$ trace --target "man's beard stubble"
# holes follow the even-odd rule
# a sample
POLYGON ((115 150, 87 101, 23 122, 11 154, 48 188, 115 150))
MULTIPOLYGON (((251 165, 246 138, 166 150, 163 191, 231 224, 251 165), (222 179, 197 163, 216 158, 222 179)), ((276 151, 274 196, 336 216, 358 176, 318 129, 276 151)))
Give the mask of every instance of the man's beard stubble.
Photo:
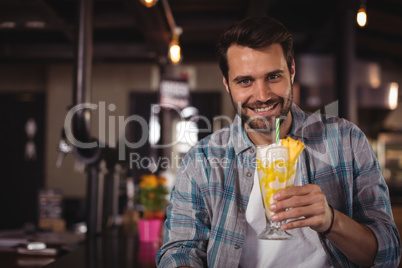
MULTIPOLYGON (((242 105, 239 101, 237 107, 234 101, 231 92, 230 87, 229 89, 230 95, 233 106, 237 114, 241 117, 242 123, 248 125, 252 129, 257 132, 268 133, 275 131, 276 126, 275 125, 275 121, 276 117, 272 116, 268 117, 262 117, 258 116, 254 117, 250 117, 242 112, 242 105)), ((293 101, 293 85, 291 82, 289 94, 286 99, 282 98, 279 99, 279 104, 283 105, 279 117, 280 119, 285 118, 289 112, 293 101)), ((267 103, 271 102, 269 99, 267 103)), ((257 104, 253 106, 258 106, 257 104)))

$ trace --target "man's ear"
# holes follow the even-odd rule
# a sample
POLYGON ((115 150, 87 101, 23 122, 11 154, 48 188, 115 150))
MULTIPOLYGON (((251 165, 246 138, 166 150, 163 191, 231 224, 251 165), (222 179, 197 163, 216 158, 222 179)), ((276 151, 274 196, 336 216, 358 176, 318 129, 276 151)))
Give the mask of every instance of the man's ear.
POLYGON ((295 62, 293 59, 292 64, 290 71, 292 85, 294 83, 295 71, 296 73, 295 66, 295 62))
POLYGON ((223 75, 223 83, 227 92, 230 93, 229 87, 227 81, 225 77, 223 75))

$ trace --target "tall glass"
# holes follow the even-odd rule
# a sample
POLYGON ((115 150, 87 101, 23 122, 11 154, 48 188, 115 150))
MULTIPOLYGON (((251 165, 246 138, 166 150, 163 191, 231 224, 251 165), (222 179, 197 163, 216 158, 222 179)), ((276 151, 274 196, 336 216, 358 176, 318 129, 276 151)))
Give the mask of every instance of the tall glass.
POLYGON ((274 202, 273 195, 280 190, 285 189, 294 185, 297 164, 297 160, 293 162, 289 161, 289 155, 288 148, 277 144, 273 144, 265 147, 257 147, 257 169, 261 193, 265 210, 265 214, 267 222, 267 226, 262 233, 258 235, 258 239, 275 240, 284 240, 293 239, 293 235, 287 231, 281 230, 281 225, 285 222, 272 222, 271 218, 274 213, 269 210, 269 206, 274 202))

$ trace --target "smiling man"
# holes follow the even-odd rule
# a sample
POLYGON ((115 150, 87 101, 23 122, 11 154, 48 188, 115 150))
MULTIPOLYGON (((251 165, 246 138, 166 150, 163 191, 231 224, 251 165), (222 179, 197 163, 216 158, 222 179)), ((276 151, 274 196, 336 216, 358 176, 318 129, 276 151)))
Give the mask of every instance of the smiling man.
POLYGON ((398 267, 401 251, 400 238, 392 216, 388 191, 375 156, 364 134, 353 124, 340 118, 306 113, 292 103, 292 86, 296 70, 293 54, 293 39, 288 30, 277 20, 267 17, 245 19, 235 24, 222 35, 217 46, 218 61, 223 75, 223 82, 237 112, 234 122, 229 126, 200 141, 186 156, 180 165, 167 214, 165 239, 156 259, 158 267, 357 267, 361 266, 398 267), (272 144, 275 127, 273 118, 283 118, 280 127, 280 138, 289 137, 302 140, 306 148, 299 157, 295 185, 273 195, 276 201, 269 208, 275 213, 271 220, 279 222, 288 221, 280 228, 293 231, 295 239, 287 241, 271 241, 261 240, 256 237, 266 225, 256 169, 256 152, 260 146, 272 144))
POLYGON ((295 73, 295 68, 293 59, 289 70, 286 62, 282 48, 280 44, 273 44, 267 47, 255 49, 249 47, 237 45, 233 45, 228 48, 227 53, 228 65, 232 67, 228 71, 228 76, 223 78, 223 82, 231 97, 234 106, 239 112, 249 137, 256 145, 272 144, 271 133, 274 128, 272 118, 281 117, 285 117, 281 127, 283 134, 289 132, 291 126, 292 118, 290 111, 292 103, 293 91, 292 86, 295 73))

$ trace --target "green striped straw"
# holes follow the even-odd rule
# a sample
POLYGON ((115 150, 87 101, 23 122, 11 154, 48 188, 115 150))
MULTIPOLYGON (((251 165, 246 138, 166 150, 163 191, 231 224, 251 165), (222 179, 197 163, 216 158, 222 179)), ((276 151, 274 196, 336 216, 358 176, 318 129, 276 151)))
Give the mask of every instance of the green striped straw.
POLYGON ((279 142, 279 131, 280 119, 278 118, 276 118, 276 138, 275 136, 276 140, 277 145, 279 142))

